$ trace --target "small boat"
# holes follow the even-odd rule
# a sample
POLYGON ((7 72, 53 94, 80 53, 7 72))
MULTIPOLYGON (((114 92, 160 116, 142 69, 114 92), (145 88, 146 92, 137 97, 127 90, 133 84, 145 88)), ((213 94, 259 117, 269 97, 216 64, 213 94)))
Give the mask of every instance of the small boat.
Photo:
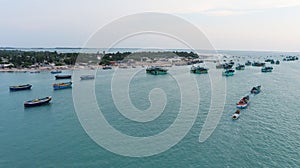
POLYGON ((9 87, 10 91, 16 91, 23 90, 27 90, 31 89, 32 85, 31 84, 27 84, 25 85, 11 86, 9 87))
POLYGON ((238 119, 240 114, 240 110, 236 110, 236 112, 232 115, 232 119, 236 120, 237 119, 238 119))
POLYGON ((253 66, 261 67, 265 66, 265 63, 255 62, 253 62, 252 65, 253 66))
POLYGON ((30 71, 30 73, 40 73, 40 71, 30 71))
POLYGON ((53 89, 56 90, 65 89, 73 87, 72 86, 72 82, 65 82, 63 83, 59 83, 53 84, 53 89))
POLYGON ((246 66, 250 66, 251 64, 252 63, 248 60, 245 64, 246 66))
POLYGON ((167 71, 169 70, 160 67, 158 66, 150 66, 152 67, 148 67, 146 70, 146 73, 154 75, 162 75, 167 74, 167 71))
POLYGON ((236 107, 242 109, 247 108, 248 105, 250 101, 250 98, 248 94, 247 96, 243 97, 237 104, 236 102, 236 107))
POLYGON ((236 66, 236 70, 245 70, 245 65, 239 64, 236 66))
POLYGON ((261 92, 261 86, 259 85, 260 86, 253 87, 250 92, 252 94, 257 94, 261 92))
POLYGON ((60 70, 54 70, 56 71, 52 71, 49 73, 54 74, 62 73, 62 71, 60 70))
POLYGON ((70 79, 71 77, 71 75, 56 75, 55 78, 58 79, 70 79))
POLYGON ((91 80, 95 78, 95 76, 93 75, 83 75, 79 77, 82 79, 80 80, 91 80))
POLYGON ((273 67, 263 67, 261 70, 261 72, 272 72, 273 71, 273 67))
POLYGON ((270 63, 272 64, 275 64, 275 61, 273 60, 272 59, 270 63))
POLYGON ((42 105, 47 104, 52 100, 51 96, 47 96, 49 97, 35 99, 33 100, 25 101, 24 104, 25 107, 31 107, 38 106, 42 105))
POLYGON ((206 68, 198 66, 197 67, 193 66, 192 66, 190 70, 191 73, 198 74, 204 74, 208 73, 208 68, 206 68))
POLYGON ((272 59, 266 59, 265 62, 274 62, 274 60, 272 59))
POLYGON ((236 70, 231 69, 227 69, 223 71, 222 74, 224 76, 233 76, 235 71, 236 70))
POLYGON ((108 70, 113 68, 110 66, 103 66, 102 69, 104 70, 108 70))
POLYGON ((279 65, 280 63, 280 61, 278 59, 275 64, 279 65))

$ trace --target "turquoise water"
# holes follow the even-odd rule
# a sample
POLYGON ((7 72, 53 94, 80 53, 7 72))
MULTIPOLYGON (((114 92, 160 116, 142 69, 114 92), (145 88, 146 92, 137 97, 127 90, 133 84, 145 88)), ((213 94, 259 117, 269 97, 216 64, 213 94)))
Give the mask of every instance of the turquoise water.
MULTIPOLYGON (((148 157, 137 158, 121 156, 108 151, 91 140, 80 125, 74 109, 72 97, 72 89, 53 91, 51 84, 56 82, 53 75, 48 72, 43 72, 39 74, 21 73, 0 73, 0 100, 1 104, 0 117, 0 167, 133 167, 299 167, 300 163, 300 119, 299 110, 300 80, 299 76, 300 62, 283 62, 275 67, 273 73, 261 73, 259 68, 247 66, 245 71, 237 71, 235 75, 226 79, 227 89, 225 108, 218 126, 210 137, 204 143, 199 143, 199 134, 204 122, 210 106, 210 84, 208 75, 196 75, 200 93, 200 107, 198 116, 193 126, 184 139, 170 149, 160 154, 148 157), (249 108, 242 111, 241 117, 235 121, 230 118, 235 110, 235 103, 243 96, 249 92, 252 87, 258 84, 262 84, 262 92, 252 98, 249 108), (23 101, 51 95, 53 99, 50 105, 24 109, 23 101), (9 92, 8 87, 13 85, 31 83, 33 87, 31 91, 9 92)), ((110 90, 110 82, 114 71, 104 71, 100 70, 97 74, 96 83, 96 94, 98 103, 106 118, 113 127, 126 134, 140 137, 154 135, 168 128, 177 116, 180 103, 178 87, 171 76, 149 76, 142 71, 131 81, 130 90, 130 96, 134 105, 138 108, 144 110, 148 108, 150 104, 148 97, 149 91, 153 88, 159 87, 164 90, 168 98, 168 102, 164 111, 156 120, 148 123, 138 123, 125 118, 118 112, 112 101, 110 90)), ((179 67, 173 68, 179 68, 180 72, 189 74, 189 68, 179 67)), ((72 71, 63 71, 67 74, 72 71)))

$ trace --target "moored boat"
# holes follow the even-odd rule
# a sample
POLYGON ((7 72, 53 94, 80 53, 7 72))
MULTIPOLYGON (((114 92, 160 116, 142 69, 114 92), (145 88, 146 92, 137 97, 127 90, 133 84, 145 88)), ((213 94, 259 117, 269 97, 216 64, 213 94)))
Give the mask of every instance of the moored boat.
POLYGON ((261 92, 261 86, 259 85, 260 86, 253 87, 250 92, 252 94, 257 94, 261 92))
POLYGON ((261 72, 272 72, 273 71, 273 67, 263 67, 261 70, 261 72))
POLYGON ((55 78, 58 79, 69 79, 73 76, 69 75, 56 75, 55 78))
POLYGON ((252 63, 248 60, 245 64, 246 66, 250 66, 251 64, 252 63))
POLYGON ((236 107, 242 109, 247 108, 248 105, 250 101, 250 98, 248 94, 247 96, 246 96, 241 99, 240 100, 237 104, 236 102, 236 107))
POLYGON ((53 84, 53 89, 56 90, 65 89, 73 87, 72 86, 72 82, 71 81, 69 82, 59 83, 53 84))
POLYGON ((104 70, 108 70, 113 68, 110 66, 103 66, 102 69, 104 70))
POLYGON ((235 71, 236 70, 231 69, 227 69, 223 71, 222 74, 224 76, 233 76, 235 71))
POLYGON ((240 110, 236 110, 236 112, 232 115, 232 119, 234 119, 234 120, 239 118, 240 112, 240 110))
POLYGON ((198 66, 196 66, 198 67, 192 66, 190 70, 191 73, 199 74, 203 74, 208 73, 208 68, 206 68, 198 66))
POLYGON ((253 66, 261 67, 265 66, 265 63, 255 62, 253 62, 252 65, 253 66))
POLYGON ((84 75, 80 76, 80 79, 83 80, 91 80, 95 78, 95 76, 93 75, 84 75))
POLYGON ((42 105, 47 104, 52 100, 52 97, 51 96, 47 96, 49 97, 35 99, 33 100, 25 101, 24 104, 25 107, 31 107, 38 106, 42 105))
POLYGON ((31 89, 32 85, 31 84, 27 84, 25 85, 11 86, 9 87, 10 91, 16 91, 23 90, 27 90, 31 89))
POLYGON ((148 67, 146 70, 146 73, 154 75, 162 75, 167 74, 167 71, 169 70, 160 67, 158 66, 150 66, 152 67, 148 67))
POLYGON ((236 66, 236 70, 245 70, 245 65, 239 64, 236 66))
POLYGON ((276 64, 279 65, 280 63, 279 59, 278 61, 277 59, 276 64))
POLYGON ((55 70, 50 72, 51 74, 55 74, 62 73, 62 71, 60 70, 55 70))

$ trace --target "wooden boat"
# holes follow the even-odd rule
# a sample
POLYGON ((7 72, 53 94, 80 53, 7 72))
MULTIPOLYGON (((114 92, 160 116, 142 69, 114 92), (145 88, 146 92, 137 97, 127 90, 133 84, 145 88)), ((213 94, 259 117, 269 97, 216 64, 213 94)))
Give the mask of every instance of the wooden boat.
POLYGON ((265 63, 255 62, 251 64, 253 65, 251 66, 261 67, 265 66, 265 63))
POLYGON ((235 71, 236 70, 231 69, 227 69, 223 71, 222 74, 224 76, 233 76, 235 71))
POLYGON ((239 64, 236 66, 236 70, 245 70, 245 65, 239 64))
POLYGON ((240 110, 236 110, 236 112, 232 115, 232 119, 236 120, 237 119, 238 119, 240 114, 240 110))
POLYGON ((30 73, 40 73, 40 71, 30 71, 30 73))
POLYGON ((71 77, 71 75, 56 75, 55 78, 58 79, 70 79, 71 77))
POLYGON ((27 90, 31 89, 32 85, 31 84, 27 84, 25 85, 11 86, 9 87, 10 91, 16 91, 23 90, 27 90))
POLYGON ((63 82, 65 83, 61 83, 53 84, 54 91, 55 90, 57 90, 71 88, 72 86, 72 82, 63 82))
POLYGON ((204 74, 208 73, 208 68, 206 68, 198 66, 197 67, 193 66, 192 66, 190 70, 191 73, 198 74, 204 74))
POLYGON ((252 94, 256 94, 260 93, 261 89, 261 88, 260 84, 259 86, 253 87, 250 92, 252 94))
POLYGON ((273 71, 273 67, 263 67, 261 70, 261 72, 272 72, 273 71))
POLYGON ((237 104, 236 102, 236 107, 242 109, 247 108, 248 105, 250 101, 249 95, 246 96, 241 99, 240 100, 237 104))
POLYGON ((91 80, 95 78, 95 76, 93 75, 83 75, 79 77, 82 79, 80 80, 91 80))
POLYGON ((33 100, 25 101, 24 104, 25 107, 29 107, 40 106, 46 104, 47 104, 52 100, 51 96, 47 96, 49 97, 35 99, 33 100))
POLYGON ((162 75, 167 74, 167 72, 168 70, 157 66, 153 67, 155 66, 150 66, 152 67, 148 67, 146 70, 146 73, 154 75, 162 75))
POLYGON ((54 74, 62 73, 62 71, 60 70, 54 70, 56 71, 52 71, 49 73, 54 74))
POLYGON ((102 69, 104 70, 108 70, 113 68, 110 66, 103 66, 102 69))

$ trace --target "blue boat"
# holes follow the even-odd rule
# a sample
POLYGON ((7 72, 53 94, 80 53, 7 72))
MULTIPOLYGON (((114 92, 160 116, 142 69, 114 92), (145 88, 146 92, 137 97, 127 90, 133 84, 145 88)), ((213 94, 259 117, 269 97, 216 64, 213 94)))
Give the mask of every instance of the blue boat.
POLYGON ((224 76, 233 76, 235 71, 236 70, 231 69, 227 69, 223 71, 222 74, 224 76))
POLYGON ((41 106, 42 105, 47 104, 52 100, 51 96, 48 96, 48 97, 36 99, 27 101, 24 102, 24 106, 27 107, 41 106))
POLYGON ((272 72, 273 71, 273 67, 263 67, 261 70, 261 72, 272 72))
POLYGON ((53 84, 54 91, 55 90, 57 90, 71 88, 72 86, 72 82, 65 82, 63 83, 59 83, 53 84))
POLYGON ((236 107, 240 109, 244 109, 247 108, 248 104, 250 103, 250 99, 249 95, 247 96, 246 96, 241 99, 240 100, 237 104, 236 102, 236 107))
POLYGON ((27 84, 25 85, 11 86, 9 87, 10 91, 15 91, 26 90, 30 90, 32 86, 31 84, 27 84))

